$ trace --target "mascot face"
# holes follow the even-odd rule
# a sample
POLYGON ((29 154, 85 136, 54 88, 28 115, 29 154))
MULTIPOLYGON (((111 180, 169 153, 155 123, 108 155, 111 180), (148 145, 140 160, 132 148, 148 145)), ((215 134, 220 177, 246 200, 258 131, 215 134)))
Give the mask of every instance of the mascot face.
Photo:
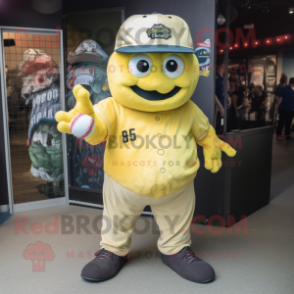
POLYGON ((134 54, 114 52, 110 58, 107 71, 110 89, 113 97, 117 102, 124 106, 129 108, 146 112, 168 111, 179 107, 189 100, 195 90, 199 76, 199 65, 195 54, 177 53, 142 53, 134 54))

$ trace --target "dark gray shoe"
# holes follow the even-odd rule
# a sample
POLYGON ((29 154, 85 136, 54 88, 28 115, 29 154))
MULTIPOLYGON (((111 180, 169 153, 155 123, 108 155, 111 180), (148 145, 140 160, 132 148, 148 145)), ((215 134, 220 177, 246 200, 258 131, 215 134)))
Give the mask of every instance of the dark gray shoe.
POLYGON ((95 282, 101 282, 113 278, 121 269, 125 265, 127 261, 127 256, 123 257, 117 255, 105 249, 102 249, 95 253, 96 258, 90 262, 86 265, 84 267, 81 273, 82 278, 88 281, 95 282))
POLYGON ((206 262, 195 256, 193 252, 190 247, 186 246, 181 251, 176 254, 172 255, 167 255, 161 254, 162 260, 164 264, 165 264, 177 273, 182 277, 186 279, 194 282, 203 283, 207 283, 213 281, 215 277, 215 273, 213 268, 206 262))

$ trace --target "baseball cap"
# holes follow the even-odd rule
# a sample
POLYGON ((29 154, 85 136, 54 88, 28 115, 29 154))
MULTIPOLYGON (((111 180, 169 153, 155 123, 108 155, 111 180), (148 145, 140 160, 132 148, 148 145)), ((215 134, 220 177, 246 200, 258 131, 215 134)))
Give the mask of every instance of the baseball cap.
POLYGON ((121 26, 116 36, 115 51, 123 53, 153 53, 157 52, 180 53, 196 53, 193 49, 193 43, 189 28, 186 22, 180 17, 173 15, 165 15, 157 13, 152 14, 134 15, 128 18, 121 26))

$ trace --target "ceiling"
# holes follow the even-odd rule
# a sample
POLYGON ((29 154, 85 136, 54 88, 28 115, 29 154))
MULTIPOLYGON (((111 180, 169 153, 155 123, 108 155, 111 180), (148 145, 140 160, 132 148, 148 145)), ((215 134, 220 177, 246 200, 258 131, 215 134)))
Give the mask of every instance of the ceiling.
POLYGON ((232 31, 234 32, 236 27, 244 28, 244 25, 253 23, 255 28, 256 34, 256 38, 266 38, 285 34, 289 34, 294 32, 294 13, 290 15, 288 10, 290 7, 294 7, 294 1, 286 0, 270 0, 266 1, 262 0, 251 0, 247 1, 235 0, 231 0, 230 3, 236 10, 238 15, 236 19, 232 22, 230 26, 232 31))

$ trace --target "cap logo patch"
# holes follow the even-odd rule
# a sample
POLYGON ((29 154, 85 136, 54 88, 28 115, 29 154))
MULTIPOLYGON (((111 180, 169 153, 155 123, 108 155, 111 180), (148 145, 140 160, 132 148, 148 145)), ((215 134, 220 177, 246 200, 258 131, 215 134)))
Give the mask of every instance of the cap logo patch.
POLYGON ((170 28, 167 27, 162 24, 155 24, 150 28, 148 28, 146 32, 149 38, 153 39, 158 38, 163 39, 167 39, 171 38, 171 32, 170 28))

